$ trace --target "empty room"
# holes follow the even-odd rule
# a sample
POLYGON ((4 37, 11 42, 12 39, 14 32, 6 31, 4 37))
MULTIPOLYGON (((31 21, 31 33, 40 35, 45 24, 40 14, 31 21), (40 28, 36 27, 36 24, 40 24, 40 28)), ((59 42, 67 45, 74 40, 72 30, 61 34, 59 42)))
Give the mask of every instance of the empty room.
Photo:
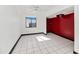
POLYGON ((77 41, 74 40, 74 6, 72 5, 0 5, 0 54, 73 54, 73 52, 76 53, 75 51, 78 51, 77 42, 79 41, 75 40, 77 41), (74 41, 75 41, 75 46, 76 50, 74 50, 74 41))

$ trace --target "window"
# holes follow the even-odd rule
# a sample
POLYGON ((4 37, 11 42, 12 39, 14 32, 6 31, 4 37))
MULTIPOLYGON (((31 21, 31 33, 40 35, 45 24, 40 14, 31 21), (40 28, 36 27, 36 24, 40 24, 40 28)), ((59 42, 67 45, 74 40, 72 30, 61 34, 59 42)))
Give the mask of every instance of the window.
POLYGON ((34 16, 29 16, 25 17, 25 27, 29 28, 34 27, 36 27, 36 17, 34 16))

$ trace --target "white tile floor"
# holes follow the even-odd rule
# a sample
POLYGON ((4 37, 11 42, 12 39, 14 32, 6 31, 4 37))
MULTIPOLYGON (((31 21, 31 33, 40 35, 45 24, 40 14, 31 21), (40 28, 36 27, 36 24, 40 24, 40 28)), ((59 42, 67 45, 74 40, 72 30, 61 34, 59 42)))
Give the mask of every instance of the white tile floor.
POLYGON ((23 36, 18 43, 13 52, 13 54, 73 54, 74 45, 73 41, 71 41, 65 38, 63 38, 54 34, 50 33, 46 34, 48 35, 41 34, 31 35, 23 36), (47 38, 46 40, 44 39, 47 38), (38 38, 37 39, 37 37, 38 37, 38 38))

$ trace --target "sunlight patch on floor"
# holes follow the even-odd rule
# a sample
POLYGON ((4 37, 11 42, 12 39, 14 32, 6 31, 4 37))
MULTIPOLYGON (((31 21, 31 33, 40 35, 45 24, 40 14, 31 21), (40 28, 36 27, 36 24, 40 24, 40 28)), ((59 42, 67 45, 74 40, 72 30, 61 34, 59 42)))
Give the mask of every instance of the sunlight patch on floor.
POLYGON ((43 36, 37 36, 36 38, 39 42, 41 41, 52 40, 50 38, 43 36))

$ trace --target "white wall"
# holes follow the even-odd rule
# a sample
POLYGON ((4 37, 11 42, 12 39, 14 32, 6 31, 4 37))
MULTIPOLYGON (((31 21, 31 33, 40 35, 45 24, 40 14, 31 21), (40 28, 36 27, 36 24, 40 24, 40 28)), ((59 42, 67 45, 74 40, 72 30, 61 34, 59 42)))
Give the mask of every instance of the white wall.
POLYGON ((23 18, 23 30, 23 34, 36 33, 44 32, 45 26, 44 27, 46 20, 45 22, 45 17, 42 13, 38 14, 40 13, 27 13, 29 14, 24 14, 22 18, 23 18), (38 27, 32 28, 26 28, 25 25, 25 19, 24 18, 27 16, 36 16, 37 25, 36 26, 38 27))
POLYGON ((78 5, 76 6, 75 7, 75 37, 74 50, 75 52, 79 53, 79 5, 78 5))
POLYGON ((46 33, 45 29, 46 27, 45 26, 46 22, 45 24, 46 20, 45 21, 46 18, 45 16, 44 13, 40 12, 36 12, 32 11, 30 13, 29 9, 28 11, 26 7, 26 11, 25 8, 22 7, 21 9, 20 6, 17 6, 18 14, 21 20, 22 24, 22 34, 27 34, 34 33, 38 33, 42 32, 46 33), (25 17, 27 16, 36 16, 37 23, 37 27, 33 28, 26 28, 25 25, 25 17))
POLYGON ((14 6, 7 6, 3 5, 5 6, 0 6, 0 53, 9 53, 9 52, 17 40, 21 34, 20 27, 20 21, 16 13, 16 7, 14 6))

